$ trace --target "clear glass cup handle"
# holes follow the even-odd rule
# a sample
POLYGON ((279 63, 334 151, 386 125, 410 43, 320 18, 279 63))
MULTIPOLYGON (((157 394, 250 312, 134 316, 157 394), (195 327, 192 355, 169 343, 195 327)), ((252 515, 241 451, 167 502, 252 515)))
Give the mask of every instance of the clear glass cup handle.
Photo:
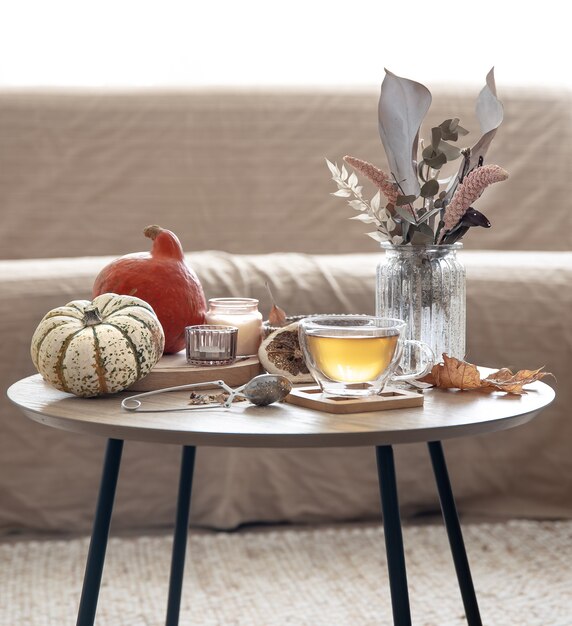
POLYGON ((406 381, 421 378, 430 372, 435 362, 435 356, 433 350, 424 342, 412 340, 403 340, 403 347, 407 344, 416 347, 425 358, 420 359, 422 367, 417 371, 401 375, 392 375, 390 379, 392 381, 406 381))

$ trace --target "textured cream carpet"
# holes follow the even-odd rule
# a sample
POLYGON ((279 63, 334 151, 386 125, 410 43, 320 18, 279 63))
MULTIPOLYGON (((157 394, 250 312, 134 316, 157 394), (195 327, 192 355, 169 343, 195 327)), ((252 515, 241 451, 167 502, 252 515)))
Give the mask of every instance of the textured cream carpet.
MULTIPOLYGON (((336 626, 365 626, 392 623, 382 529, 368 524, 321 529, 242 531, 234 534, 191 532, 180 625, 220 626, 277 626, 281 625, 336 626)), ((572 626, 572 522, 515 522, 464 525, 464 533, 484 623, 489 626, 572 626)), ((7 541, 0 543, 0 624, 7 626, 63 626, 74 624, 88 542, 87 538, 64 541, 7 541)), ((110 538, 96 623, 102 626, 152 626, 164 623, 171 543, 168 536, 148 536, 132 538, 110 538)), ((405 527, 404 532, 413 623, 422 626, 456 626, 466 623, 444 528, 434 524, 405 527)))

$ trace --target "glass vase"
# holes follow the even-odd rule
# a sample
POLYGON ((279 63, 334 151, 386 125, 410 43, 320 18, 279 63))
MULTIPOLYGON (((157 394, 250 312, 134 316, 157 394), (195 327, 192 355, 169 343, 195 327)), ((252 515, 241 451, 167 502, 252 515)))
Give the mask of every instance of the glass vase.
MULTIPOLYGON (((406 339, 425 341, 433 351, 437 362, 441 361, 443 353, 461 359, 465 356, 466 306, 466 283, 464 266, 457 257, 457 253, 462 247, 461 243, 446 245, 407 245, 397 246, 387 243, 381 243, 386 256, 377 266, 376 297, 376 312, 378 316, 403 319, 407 324, 406 339)), ((411 367, 414 354, 404 353, 404 367, 411 367)))

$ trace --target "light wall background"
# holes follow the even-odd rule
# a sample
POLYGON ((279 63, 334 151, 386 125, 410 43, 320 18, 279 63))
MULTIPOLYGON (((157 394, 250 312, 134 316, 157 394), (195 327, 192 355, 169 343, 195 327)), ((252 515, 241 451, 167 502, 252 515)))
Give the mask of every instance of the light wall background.
POLYGON ((563 12, 565 4, 551 0, 535 3, 526 0, 520 3, 485 0, 477 2, 414 0, 389 2, 382 0, 200 0, 0 0, 0 87, 57 86, 100 87, 215 86, 338 85, 347 86, 380 84, 385 66, 396 73, 433 85, 451 83, 482 85, 488 69, 494 65, 498 85, 545 86, 572 86, 572 73, 567 62, 571 27, 563 12))

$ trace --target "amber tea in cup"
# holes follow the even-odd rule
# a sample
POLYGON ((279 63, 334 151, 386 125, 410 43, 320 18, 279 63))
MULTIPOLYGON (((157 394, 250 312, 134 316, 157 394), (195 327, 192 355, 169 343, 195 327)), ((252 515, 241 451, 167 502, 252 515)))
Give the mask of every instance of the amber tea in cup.
POLYGON ((402 320, 369 316, 354 316, 325 315, 306 318, 299 323, 299 334, 300 342, 308 368, 322 389, 326 394, 340 396, 365 396, 379 394, 389 380, 409 380, 422 376, 429 371, 433 363, 433 354, 428 346, 420 342, 405 340, 402 335, 406 325, 402 320), (399 367, 404 345, 409 345, 418 353, 418 365, 415 370, 396 376, 395 371, 399 367))
POLYGON ((316 335, 307 336, 308 349, 313 356, 317 368, 326 376, 331 379, 351 383, 376 379, 388 368, 393 359, 397 348, 398 334, 381 337, 340 337, 316 335))

